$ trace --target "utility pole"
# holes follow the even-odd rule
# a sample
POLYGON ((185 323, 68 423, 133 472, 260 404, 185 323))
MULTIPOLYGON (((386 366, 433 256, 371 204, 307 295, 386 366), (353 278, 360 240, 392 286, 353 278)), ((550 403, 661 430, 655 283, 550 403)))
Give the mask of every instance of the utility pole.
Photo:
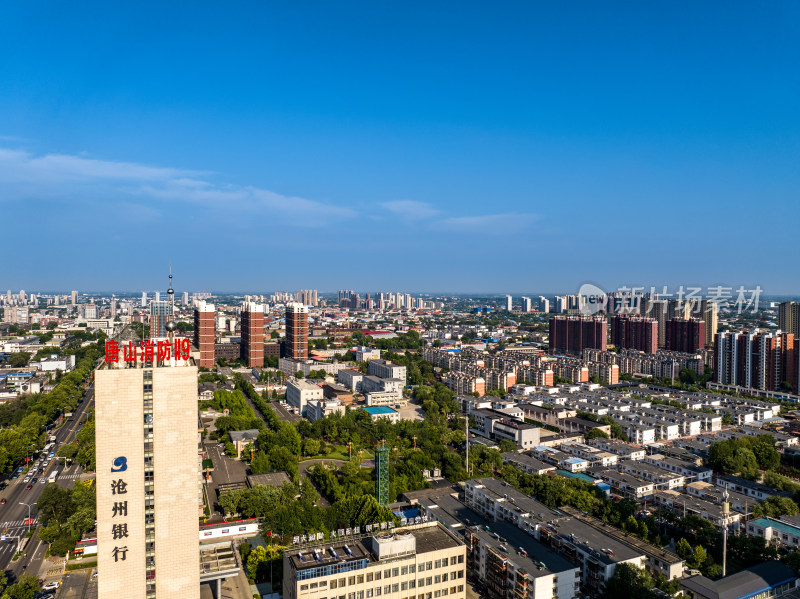
POLYGON ((722 578, 726 576, 727 545, 728 529, 729 502, 728 504, 729 493, 726 488, 723 494, 723 547, 722 570, 722 578))
POLYGON ((469 413, 465 417, 465 445, 466 449, 465 453, 466 465, 466 471, 469 478, 469 413))

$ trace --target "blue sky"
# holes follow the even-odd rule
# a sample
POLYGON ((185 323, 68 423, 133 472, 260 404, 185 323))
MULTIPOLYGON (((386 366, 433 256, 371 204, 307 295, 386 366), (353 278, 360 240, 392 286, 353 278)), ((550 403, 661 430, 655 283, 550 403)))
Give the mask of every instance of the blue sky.
POLYGON ((218 290, 337 289, 484 292, 574 291, 587 280, 609 289, 622 285, 760 285, 768 293, 799 293, 797 231, 800 224, 800 3, 786 0, 767 3, 737 2, 262 2, 123 3, 5 2, 0 5, 0 208, 4 254, 0 289, 135 290, 160 286, 170 261, 181 288, 218 290))

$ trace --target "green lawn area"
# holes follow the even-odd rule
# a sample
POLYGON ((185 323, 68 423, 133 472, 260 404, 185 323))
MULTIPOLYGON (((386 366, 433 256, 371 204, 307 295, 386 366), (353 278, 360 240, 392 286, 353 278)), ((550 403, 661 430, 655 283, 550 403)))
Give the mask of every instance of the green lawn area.
MULTIPOLYGON (((331 450, 325 454, 321 454, 316 456, 304 458, 303 461, 314 459, 335 459, 347 461, 349 458, 348 453, 348 449, 346 445, 329 445, 327 449, 331 450)), ((364 460, 374 458, 374 452, 366 449, 361 449, 361 455, 364 460)), ((355 451, 353 455, 357 455, 355 451)))

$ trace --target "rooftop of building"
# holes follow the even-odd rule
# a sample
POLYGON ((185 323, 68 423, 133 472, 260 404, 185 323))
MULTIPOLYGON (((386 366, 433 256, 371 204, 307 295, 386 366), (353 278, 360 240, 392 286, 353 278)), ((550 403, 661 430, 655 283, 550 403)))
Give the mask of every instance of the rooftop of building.
POLYGON ((696 595, 710 599, 738 599, 757 595, 775 587, 795 581, 798 577, 791 568, 783 563, 773 560, 756 565, 732 575, 713 581, 702 575, 693 576, 683 580, 682 585, 696 595))
POLYGON ((242 431, 230 431, 229 435, 232 442, 237 442, 252 441, 257 439, 259 433, 259 429, 249 429, 242 431))
POLYGON ((384 415, 395 414, 398 412, 393 409, 386 406, 370 406, 361 408, 371 415, 384 415))
POLYGON ((427 523, 421 525, 402 527, 376 535, 365 534, 358 537, 328 540, 308 544, 302 547, 287 548, 284 553, 284 559, 288 560, 293 568, 298 571, 341 563, 367 560, 368 563, 377 563, 380 559, 373 553, 372 542, 373 537, 387 538, 391 535, 411 533, 415 538, 417 555, 457 547, 463 543, 453 534, 437 523, 427 523))
POLYGON ((253 487, 261 485, 262 486, 280 487, 287 482, 291 482, 291 480, 287 473, 283 471, 277 471, 279 472, 274 472, 252 475, 248 475, 247 478, 248 486, 253 487))

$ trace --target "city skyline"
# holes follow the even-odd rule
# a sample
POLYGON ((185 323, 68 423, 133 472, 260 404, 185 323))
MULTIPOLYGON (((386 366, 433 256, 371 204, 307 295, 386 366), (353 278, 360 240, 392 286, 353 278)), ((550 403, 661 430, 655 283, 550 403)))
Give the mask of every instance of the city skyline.
POLYGON ((800 41, 793 31, 800 8, 792 2, 775 2, 768 9, 717 2, 686 8, 675 4, 598 6, 585 1, 577 6, 531 5, 489 11, 477 2, 451 7, 407 4, 400 9, 362 4, 299 6, 233 6, 220 10, 152 5, 128 7, 6 4, 0 10, 0 49, 11 58, 0 69, 0 207, 11 226, 4 231, 8 247, 28 258, 3 264, 5 287, 92 288, 101 272, 105 287, 134 290, 151 287, 153 261, 172 262, 187 288, 239 289, 274 281, 276 288, 301 289, 313 278, 318 288, 397 288, 479 294, 535 287, 566 291, 587 280, 607 289, 649 284, 762 287, 768 295, 800 293, 783 268, 800 258, 790 234, 744 244, 731 241, 758 223, 775 222, 790 231, 800 225, 796 98, 800 82, 791 76, 800 41), (323 259, 330 255, 359 264, 344 275, 323 259), (62 253, 84 256, 91 268, 63 267, 62 253))

